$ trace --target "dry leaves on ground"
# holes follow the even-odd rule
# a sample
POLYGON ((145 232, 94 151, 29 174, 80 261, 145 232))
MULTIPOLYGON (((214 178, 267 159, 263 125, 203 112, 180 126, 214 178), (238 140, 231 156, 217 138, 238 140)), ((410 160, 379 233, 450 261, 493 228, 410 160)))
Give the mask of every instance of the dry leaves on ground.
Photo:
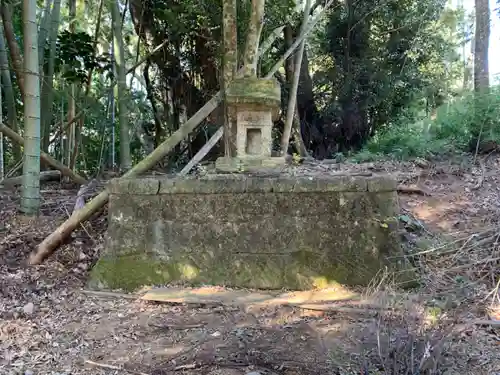
POLYGON ((413 240, 429 240, 428 254, 413 254, 425 283, 417 300, 411 294, 401 299, 398 309, 374 317, 340 312, 316 312, 290 307, 276 307, 250 311, 226 307, 158 304, 122 298, 101 298, 81 293, 87 273, 99 255, 106 226, 106 215, 98 215, 73 234, 70 240, 41 266, 26 268, 25 259, 35 246, 69 215, 74 206, 78 189, 57 184, 43 185, 43 219, 31 223, 23 220, 16 213, 19 201, 19 193, 0 189, 0 374, 13 374, 128 374, 204 373, 234 375, 256 371, 262 374, 378 374, 383 367, 390 373, 404 373, 410 367, 429 371, 438 366, 448 368, 448 374, 493 374, 500 371, 500 338, 497 327, 469 322, 496 319, 498 288, 498 230, 500 185, 497 176, 500 159, 492 155, 482 166, 472 166, 470 160, 432 164, 427 162, 303 165, 288 173, 326 173, 330 171, 387 172, 396 174, 401 184, 418 186, 426 189, 431 195, 400 194, 403 213, 422 225, 411 233, 413 240))

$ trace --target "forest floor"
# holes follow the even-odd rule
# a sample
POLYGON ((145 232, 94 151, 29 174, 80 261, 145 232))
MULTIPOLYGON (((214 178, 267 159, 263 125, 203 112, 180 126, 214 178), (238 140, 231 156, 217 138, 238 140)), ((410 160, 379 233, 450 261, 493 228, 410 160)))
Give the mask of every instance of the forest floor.
POLYGON ((363 292, 363 298, 380 304, 387 300, 387 308, 376 312, 366 309, 316 311, 288 306, 264 306, 257 308, 240 308, 233 306, 154 303, 118 294, 112 297, 89 294, 83 290, 88 272, 99 255, 106 226, 105 214, 97 215, 73 234, 71 240, 40 266, 26 267, 25 262, 29 253, 72 212, 78 189, 59 184, 43 184, 43 216, 32 223, 18 215, 19 191, 0 188, 0 374, 9 374, 136 374, 149 375, 172 374, 209 374, 213 375, 276 374, 500 374, 500 316, 498 283, 500 279, 500 156, 492 154, 476 164, 467 156, 437 163, 422 161, 400 163, 384 162, 358 165, 348 164, 303 165, 296 167, 327 174, 329 170, 384 171, 397 174, 400 181, 401 220, 405 230, 402 234, 406 248, 419 270, 422 283, 421 289, 408 293, 383 284, 363 292))

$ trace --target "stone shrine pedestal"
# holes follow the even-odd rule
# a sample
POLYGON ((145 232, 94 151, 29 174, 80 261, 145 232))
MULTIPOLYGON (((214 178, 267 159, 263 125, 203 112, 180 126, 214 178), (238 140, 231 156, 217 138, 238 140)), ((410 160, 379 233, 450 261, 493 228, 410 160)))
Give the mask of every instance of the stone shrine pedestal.
POLYGON ((231 125, 230 141, 232 145, 229 157, 222 157, 216 160, 216 170, 226 172, 250 171, 264 167, 274 167, 285 164, 285 157, 272 157, 272 146, 273 140, 272 135, 273 121, 278 117, 281 100, 281 91, 279 83, 274 79, 267 79, 252 77, 238 78, 231 83, 226 94, 228 108, 231 125))

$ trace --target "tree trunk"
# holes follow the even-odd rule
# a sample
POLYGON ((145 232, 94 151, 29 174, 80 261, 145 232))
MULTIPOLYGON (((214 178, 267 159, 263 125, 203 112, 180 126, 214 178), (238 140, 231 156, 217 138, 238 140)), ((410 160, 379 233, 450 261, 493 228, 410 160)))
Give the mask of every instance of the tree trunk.
MULTIPOLYGON (((11 126, 13 131, 18 132, 18 127, 16 106, 14 94, 12 85, 7 52, 5 44, 5 40, 2 27, 0 27, 0 74, 7 112, 7 117, 9 125, 11 126)), ((21 147, 16 143, 12 143, 13 155, 15 160, 19 160, 21 157, 21 147)))
MULTIPOLYGON (((329 8, 335 0, 328 0, 319 13, 308 22, 303 32, 294 42, 280 58, 272 67, 269 73, 264 78, 271 78, 280 68, 288 58, 295 50, 300 44, 314 28, 321 18, 329 8)), ((262 54, 263 50, 258 53, 262 54)))
MULTIPOLYGON (((4 140, 3 133, 0 133, 0 185, 2 180, 3 180, 5 176, 4 165, 4 140)), ((3 121, 2 91, 1 78, 0 80, 0 121, 4 122, 3 121)))
POLYGON ((54 0, 53 8, 50 19, 50 30, 48 39, 49 43, 49 55, 48 57, 46 75, 42 87, 42 108, 44 108, 41 114, 42 138, 42 149, 47 153, 50 142, 50 134, 53 117, 53 86, 57 41, 57 37, 59 28, 60 18, 61 0, 54 0))
MULTIPOLYGON (((73 150, 75 145, 76 133, 76 125, 73 120, 75 116, 76 112, 76 105, 75 101, 76 89, 76 85, 73 83, 71 83, 69 89, 68 105, 67 120, 71 124, 68 129, 67 136, 66 162, 70 169, 74 169, 74 165, 76 162, 73 157, 73 150)), ((69 29, 72 34, 76 31, 76 0, 69 0, 68 4, 69 8, 69 12, 70 22, 69 29)))
POLYGON ((163 137, 163 131, 162 120, 160 116, 159 112, 157 108, 156 101, 154 93, 154 89, 149 76, 149 72, 151 65, 151 61, 149 58, 146 62, 143 72, 143 75, 146 86, 146 96, 149 101, 151 105, 154 120, 155 124, 155 145, 159 145, 163 137))
MULTIPOLYGON (((305 38, 301 43, 295 57, 295 59, 291 58, 295 63, 293 67, 294 72, 291 87, 289 91, 288 101, 288 105, 286 113, 286 119, 283 133, 281 141, 281 155, 286 156, 288 149, 290 137, 292 130, 295 124, 294 133, 298 148, 301 156, 306 156, 307 152, 302 139, 300 127, 300 119, 294 120, 296 112, 297 96, 297 92, 301 75, 301 69, 305 46, 305 38)), ((303 21, 301 27, 301 34, 303 33, 307 24, 311 7, 311 0, 306 0, 306 5, 305 5, 303 21)))
POLYGON ((45 8, 40 24, 38 41, 39 69, 42 78, 41 82, 43 85, 43 75, 45 71, 44 69, 45 63, 45 49, 47 36, 51 18, 51 12, 52 0, 46 0, 45 8))
POLYGON ((247 32, 245 48, 243 56, 243 76, 256 76, 257 71, 257 67, 260 37, 262 29, 264 16, 265 0, 252 0, 250 19, 247 32))
MULTIPOLYGON (((12 22, 12 5, 3 2, 0 9, 1 9, 2 17, 4 28, 5 36, 10 53, 12 64, 15 74, 17 81, 18 86, 22 97, 24 98, 25 89, 24 86, 23 63, 19 46, 15 35, 14 28, 12 22)), ((37 64, 38 62, 38 56, 37 58, 37 64)))
POLYGON ((489 76, 488 55, 490 31, 490 21, 489 0, 475 0, 475 18, 476 22, 474 48, 474 89, 476 93, 489 91, 489 76))
POLYGON ((222 66, 223 73, 222 77, 224 81, 222 85, 224 92, 224 148, 226 156, 233 156, 235 152, 235 143, 232 137, 234 119, 229 112, 226 99, 225 98, 225 92, 228 88, 229 84, 233 80, 237 70, 237 61, 238 57, 237 52, 237 4, 236 0, 223 0, 223 41, 224 45, 223 68, 222 66))
POLYGON ((25 138, 23 172, 23 182, 21 200, 21 211, 27 215, 38 215, 40 207, 40 183, 39 179, 40 173, 40 95, 37 33, 36 14, 37 7, 36 0, 24 0, 23 7, 24 57, 24 66, 26 89, 24 100, 24 122, 25 138))
POLYGON ((130 150, 130 140, 127 113, 126 92, 127 94, 126 79, 126 72, 121 20, 118 0, 115 0, 110 4, 111 8, 113 29, 113 39, 116 65, 118 80, 118 102, 120 133, 120 166, 121 170, 126 171, 130 169, 132 165, 130 150))
MULTIPOLYGON (((85 113, 83 112, 79 119, 77 123, 76 140, 74 146, 72 157, 73 157, 72 166, 76 161, 79 154, 82 138, 82 130, 84 125, 85 119, 85 113)), ((102 12, 104 3, 104 0, 100 0, 99 5, 96 26, 95 34, 93 44, 93 57, 95 57, 95 52, 97 45, 99 34, 100 29, 102 12)), ((91 68, 88 73, 87 77, 87 81, 85 85, 84 100, 87 101, 90 92, 92 80, 93 69, 91 68)))

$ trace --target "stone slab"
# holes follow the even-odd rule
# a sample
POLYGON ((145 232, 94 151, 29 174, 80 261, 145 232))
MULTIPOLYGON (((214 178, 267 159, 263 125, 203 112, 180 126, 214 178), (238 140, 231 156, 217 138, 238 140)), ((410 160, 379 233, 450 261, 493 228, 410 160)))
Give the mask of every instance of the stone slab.
MULTIPOLYGON (((320 176, 282 176, 277 170, 271 171, 264 176, 254 175, 243 169, 242 173, 218 174, 208 174, 202 177, 187 176, 180 178, 175 176, 135 178, 121 178, 109 180, 107 187, 109 192, 114 195, 153 195, 176 194, 217 194, 222 192, 238 194, 244 193, 297 192, 308 192, 312 193, 329 192, 349 192, 392 193, 396 192, 397 182, 392 176, 361 176, 345 174, 336 174, 320 176)), ((274 163, 279 166, 284 159, 276 157, 268 160, 270 164, 274 163)), ((249 163, 254 162, 256 166, 262 167, 262 161, 247 159, 249 163)), ((231 161, 232 166, 236 166, 237 162, 231 161)), ((220 163, 226 163, 228 160, 220 160, 220 163)), ((262 172, 262 168, 257 171, 262 172)))
POLYGON ((274 168, 283 166, 287 163, 284 157, 265 157, 267 158, 256 157, 254 158, 246 156, 247 157, 236 157, 232 158, 222 157, 217 159, 215 165, 216 171, 221 172, 230 172, 237 173, 242 172, 261 171, 265 168, 274 168))
POLYGON ((234 80, 230 85, 227 91, 226 95, 229 106, 230 105, 258 104, 270 108, 279 108, 281 101, 281 88, 279 82, 273 78, 269 79, 252 77, 243 77, 234 80))
POLYGON ((291 305, 299 305, 306 304, 311 307, 313 303, 317 305, 329 303, 335 303, 351 301, 356 301, 360 299, 360 295, 344 288, 327 289, 289 292, 271 291, 264 292, 247 290, 229 289, 218 287, 205 286, 197 288, 169 287, 164 287, 151 289, 141 296, 142 300, 172 303, 201 304, 220 304, 230 306, 268 306, 291 305))

